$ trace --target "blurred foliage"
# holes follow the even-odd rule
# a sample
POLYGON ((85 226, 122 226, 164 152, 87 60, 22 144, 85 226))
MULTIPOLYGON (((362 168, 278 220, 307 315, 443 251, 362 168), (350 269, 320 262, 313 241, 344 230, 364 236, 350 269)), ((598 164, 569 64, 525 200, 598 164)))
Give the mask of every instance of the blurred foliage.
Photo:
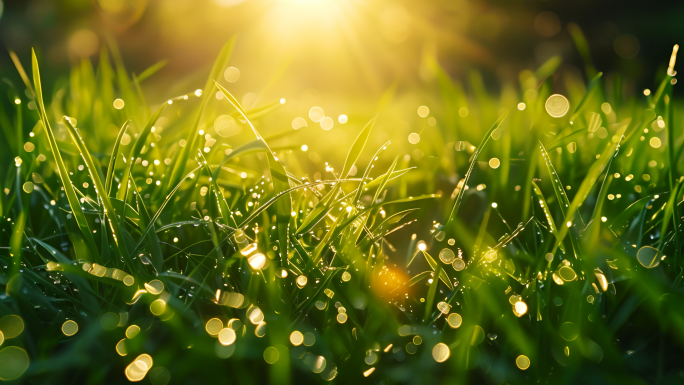
MULTIPOLYGON (((9 55, 2 73, 0 168, 0 380, 19 383, 123 383, 138 379, 155 384, 225 382, 286 384, 299 382, 448 383, 677 383, 683 380, 682 225, 682 109, 674 95, 677 76, 667 52, 649 59, 660 69, 635 79, 595 58, 596 46, 580 26, 499 12, 499 17, 564 37, 577 60, 565 65, 563 52, 512 65, 492 79, 489 65, 501 62, 497 51, 459 38, 446 21, 430 23, 387 2, 379 24, 337 22, 351 40, 341 39, 325 18, 292 32, 291 24, 281 25, 282 41, 297 41, 277 54, 257 27, 236 38, 210 37, 225 42, 210 70, 183 64, 189 47, 211 51, 211 45, 188 32, 223 20, 189 15, 186 2, 71 2, 53 8, 87 18, 94 5, 112 34, 81 30, 64 45, 45 43, 34 53, 25 42, 9 55), (365 57, 376 34, 359 26, 395 29, 388 36, 415 45, 420 52, 410 63, 383 61, 381 49, 365 57), (162 61, 140 51, 132 57, 126 34, 159 25, 175 38, 147 49, 171 54, 162 61), (297 39, 306 36, 309 42, 338 37, 318 71, 300 63, 313 48, 297 39), (471 64, 462 68, 444 55, 442 41, 412 42, 410 36, 426 36, 439 32, 471 64), (393 22, 383 27, 382 18, 410 17, 411 35, 393 22), (67 49, 71 62, 69 76, 63 76, 57 54, 67 49), (325 92, 309 85, 338 72, 325 92), (350 49, 357 64, 336 63, 350 49), (130 58, 141 68, 132 72, 123 65, 130 58), (647 90, 635 87, 656 74, 647 90), (320 36, 307 36, 308 28, 321 28, 320 36)), ((226 9, 273 27, 279 24, 262 16, 270 12, 291 23, 306 8, 315 15, 334 6, 353 16, 367 5, 342 2, 262 4, 254 1, 221 8, 215 3, 201 3, 196 10, 226 9)), ((497 14, 495 3, 426 4, 433 12, 460 4, 481 15, 497 14)), ((635 43, 625 36, 613 51, 628 57, 635 43)), ((20 7, 6 7, 1 23, 20 7)), ((464 25, 463 36, 478 36, 464 25)), ((325 46, 312 46, 325 58, 325 46)))

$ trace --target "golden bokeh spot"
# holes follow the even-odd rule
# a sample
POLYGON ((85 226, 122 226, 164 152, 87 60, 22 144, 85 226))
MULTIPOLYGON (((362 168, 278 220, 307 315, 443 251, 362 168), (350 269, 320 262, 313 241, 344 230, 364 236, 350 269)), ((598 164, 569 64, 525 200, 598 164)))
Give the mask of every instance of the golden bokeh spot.
POLYGON ((649 141, 650 146, 654 148, 660 148, 662 143, 661 144, 661 139, 657 137, 652 137, 649 141))
POLYGON ((130 325, 126 330, 125 334, 128 339, 132 339, 136 336, 138 335, 141 330, 139 326, 135 325, 130 325))
POLYGON ((242 321, 236 318, 232 318, 234 319, 230 319, 227 324, 227 327, 233 329, 231 330, 238 331, 243 326, 242 321))
POLYGON ((659 252, 657 249, 650 246, 642 246, 637 253, 637 259, 640 264, 644 267, 648 269, 653 268, 658 266, 661 260, 658 258, 659 252))
POLYGON ((453 261, 452 266, 455 269, 453 270, 459 271, 463 270, 465 267, 465 263, 462 258, 457 258, 453 261))
POLYGON ((443 263, 448 264, 452 263, 453 262, 455 258, 455 254, 452 250, 448 248, 445 248, 441 250, 439 254, 439 258, 443 263))
POLYGON ((119 109, 117 110, 123 109, 125 104, 123 100, 121 99, 116 99, 113 103, 114 108, 119 109))
POLYGON ((289 339, 292 344, 292 345, 297 346, 301 345, 304 341, 304 337, 302 333, 299 331, 293 331, 290 335, 289 339))
POLYGON ((256 325, 262 322, 264 318, 264 315, 260 308, 252 305, 248 309, 246 313, 252 324, 256 325))
POLYGON ((326 365, 326 360, 323 356, 319 356, 315 359, 312 370, 315 373, 320 373, 325 369, 326 365))
POLYGON ((420 135, 417 133, 411 133, 408 137, 408 139, 409 143, 414 144, 416 144, 420 142, 420 135))
POLYGON ((161 293, 164 289, 164 284, 159 280, 156 279, 149 282, 144 284, 144 285, 148 292, 154 295, 157 295, 161 293))
POLYGON ((255 330, 255 336, 259 338, 263 338, 266 334, 267 329, 267 325, 266 322, 262 322, 258 324, 257 323, 255 330))
POLYGON ((261 253, 257 253, 248 258, 248 262, 251 267, 256 270, 260 270, 266 266, 267 260, 267 259, 265 255, 261 253))
POLYGON ((128 353, 126 346, 126 337, 118 342, 115 348, 117 352, 120 356, 126 356, 128 353))
POLYGON ((28 181, 23 184, 22 188, 25 193, 29 193, 33 192, 34 188, 34 186, 33 182, 28 181))
POLYGON ((217 336, 219 333, 223 328, 223 324, 221 320, 217 318, 213 318, 209 320, 208 320, 206 324, 205 325, 205 329, 209 335, 213 336, 217 336))
POLYGON ((63 323, 62 327, 62 331, 65 336, 71 336, 75 335, 78 331, 78 325, 75 321, 71 320, 68 320, 63 323))
POLYGON ((230 328, 223 328, 218 334, 218 339, 221 344, 225 346, 226 346, 230 345, 234 343, 236 339, 236 334, 234 330, 230 328))
POLYGON ((450 327, 455 329, 460 327, 462 323, 462 317, 457 313, 452 313, 447 317, 447 321, 450 327))
POLYGON ((524 355, 521 355, 516 358, 516 365, 519 369, 523 370, 527 370, 530 366, 530 361, 528 357, 524 355))
POLYGON ((24 323, 22 318, 17 315, 11 314, 0 318, 0 330, 3 334, 5 339, 10 339, 14 338, 18 336, 23 332, 24 328, 24 323))
POLYGON ((10 346, 0 350, 0 380, 5 381, 10 381, 19 378, 28 369, 30 361, 29 362, 29 357, 25 350, 19 347, 14 346, 10 346))
POLYGON ((426 106, 420 106, 417 111, 419 116, 425 118, 423 117, 427 117, 429 114, 429 108, 426 106))
POLYGON ((450 355, 450 350, 448 346, 446 344, 442 343, 438 343, 433 347, 432 351, 432 355, 435 361, 439 363, 445 362, 449 357, 450 355))
POLYGON ((568 112, 569 108, 569 102, 565 96, 558 94, 553 94, 546 100, 545 106, 547 113, 551 116, 555 118, 559 118, 563 116, 568 112))
POLYGON ((123 278, 123 283, 127 286, 132 286, 134 282, 135 281, 133 276, 129 275, 128 275, 123 278))
POLYGON ((307 285, 308 280, 306 276, 302 275, 301 275, 297 277, 296 282, 297 285, 300 289, 307 285))
POLYGON ((240 70, 234 67, 228 67, 224 72, 224 76, 225 80, 231 83, 235 82, 239 79, 240 75, 240 70))
POLYGON ((125 375, 129 381, 134 382, 141 381, 152 367, 153 365, 153 361, 151 356, 147 354, 141 354, 130 364, 125 368, 125 375))
POLYGON ((320 107, 314 106, 309 111, 309 117, 312 121, 317 122, 321 121, 325 116, 324 110, 320 107))
POLYGON ((526 303, 522 301, 517 301, 513 306, 513 310, 514 314, 518 317, 521 317, 528 312, 528 307, 526 303))
POLYGON ((577 279, 577 275, 573 269, 569 266, 564 266, 560 267, 558 271, 558 275, 562 280, 566 282, 570 282, 575 280, 577 279))
POLYGON ((161 315, 164 311, 166 307, 166 304, 164 300, 160 299, 157 299, 151 303, 150 306, 150 311, 153 315, 157 316, 161 315))

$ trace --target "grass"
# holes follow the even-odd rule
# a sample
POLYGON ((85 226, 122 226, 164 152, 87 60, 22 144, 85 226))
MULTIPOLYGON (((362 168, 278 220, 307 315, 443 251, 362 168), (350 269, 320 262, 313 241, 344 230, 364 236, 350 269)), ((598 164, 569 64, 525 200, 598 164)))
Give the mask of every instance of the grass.
MULTIPOLYGON (((431 107, 429 116, 399 115, 420 127, 419 143, 407 143, 405 134, 377 146, 377 130, 397 123, 396 111, 408 109, 392 87, 382 99, 380 115, 354 118, 344 131, 355 140, 327 163, 299 149, 305 140, 298 131, 273 129, 273 121, 293 114, 278 99, 245 109, 220 80, 236 41, 231 40, 221 51, 201 91, 153 102, 146 100, 140 84, 164 66, 161 62, 138 76, 126 72, 115 46, 102 50, 96 69, 86 60, 49 91, 41 84, 39 56, 31 55, 31 80, 18 57, 12 54, 19 76, 4 70, 6 95, 0 104, 0 125, 3 131, 1 185, 0 300, 0 379, 21 383, 123 383, 138 379, 158 384, 228 382, 285 384, 305 382, 431 383, 672 383, 681 381, 684 314, 682 303, 681 142, 673 75, 657 74, 659 84, 650 95, 628 94, 617 76, 604 76, 587 62, 587 81, 559 72, 560 58, 553 58, 534 72, 521 72, 519 86, 504 85, 499 97, 486 92, 478 74, 471 74, 467 86, 445 74, 435 59, 427 59, 436 83, 423 97, 431 107), (549 96, 560 91, 568 97, 571 109, 561 118, 552 118, 544 105, 549 96), (243 130, 227 139, 211 128, 218 115, 230 115, 243 130)), ((588 46, 578 28, 572 35, 579 48, 588 46)), ((310 127, 308 140, 326 141, 310 127)))

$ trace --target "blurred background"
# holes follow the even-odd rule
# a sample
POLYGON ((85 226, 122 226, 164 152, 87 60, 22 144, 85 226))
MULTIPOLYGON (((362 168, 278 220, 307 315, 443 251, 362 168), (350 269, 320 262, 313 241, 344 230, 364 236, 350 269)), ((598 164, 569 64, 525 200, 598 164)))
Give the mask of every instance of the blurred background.
MULTIPOLYGON (((110 39, 117 42, 128 69, 138 74, 159 60, 168 60, 168 65, 146 85, 174 95, 193 82, 192 76, 204 77, 222 44, 233 35, 240 36, 232 62, 242 73, 236 87, 259 93, 260 97, 279 96, 286 91, 294 98, 306 93, 326 99, 335 95, 356 96, 366 102, 376 102, 385 90, 396 83, 399 89, 415 89, 418 84, 431 82, 431 76, 422 59, 432 54, 452 77, 461 77, 476 69, 481 72, 488 87, 517 81, 519 70, 536 67, 555 54, 563 56, 563 70, 582 72, 582 65, 567 28, 569 23, 578 23, 591 44, 590 53, 597 69, 616 68, 636 88, 651 87, 656 68, 665 67, 684 12, 684 3, 680 1, 658 1, 657 5, 637 0, 617 1, 459 0, 404 1, 364 0, 4 0, 0 2, 0 34, 2 44, 26 59, 32 46, 42 51, 46 76, 59 73, 83 57, 97 58, 100 45, 110 39)), ((0 56, 3 69, 11 65, 5 48, 0 56)))
MULTIPOLYGON (((139 84, 150 109, 171 98, 189 94, 202 87, 221 47, 234 36, 238 39, 228 65, 234 68, 219 79, 248 109, 287 102, 255 123, 263 135, 275 137, 276 148, 296 151, 285 163, 299 173, 316 179, 332 177, 322 171, 329 165, 340 167, 357 132, 376 114, 380 115, 369 142, 370 153, 391 139, 390 153, 380 160, 380 167, 387 167, 395 155, 401 157, 400 167, 416 166, 421 172, 408 174, 408 195, 432 191, 443 195, 445 209, 468 160, 468 155, 456 156, 460 144, 477 144, 499 115, 498 108, 515 110, 519 101, 530 103, 537 97, 526 93, 552 72, 534 71, 554 57, 561 63, 551 80, 552 92, 567 95, 576 104, 595 71, 605 71, 603 79, 607 100, 616 104, 619 97, 632 102, 643 98, 643 89, 654 89, 664 75, 684 12, 684 2, 659 1, 657 6, 643 1, 436 0, 424 1, 347 0, 0 0, 0 40, 5 47, 0 54, 3 76, 15 84, 22 84, 7 52, 14 50, 27 67, 32 46, 39 53, 43 83, 53 96, 68 85, 63 75, 89 61, 97 69, 102 49, 118 50, 128 72, 139 76, 152 67, 159 70, 139 84), (580 55, 572 31, 584 33, 589 51, 580 55), (312 107, 318 107, 318 118, 311 116, 312 107)), ((252 138, 251 130, 239 122, 221 130, 217 116, 234 111, 224 100, 214 100, 199 126, 211 135, 223 137, 221 145, 234 148, 252 138)), ((501 171, 515 179, 522 176, 526 133, 518 132, 510 152, 519 156, 501 171)), ((185 103, 168 110, 162 119, 182 117, 170 130, 184 136, 190 122, 185 122, 185 103)), ((98 145, 106 154, 121 123, 117 120, 98 145)), ((503 145, 491 153, 507 156, 503 145)), ((175 152, 171 142, 164 147, 167 153, 175 152)), ((359 162, 366 165, 368 153, 359 162)))
MULTIPOLYGON (((499 236, 511 230, 503 218, 513 224, 529 220, 532 176, 544 177, 543 191, 555 189, 542 166, 536 171, 536 139, 549 142, 574 130, 567 118, 554 120, 534 108, 551 93, 566 94, 574 111, 595 71, 604 71, 596 97, 574 127, 590 126, 590 117, 601 115, 606 123, 595 136, 591 130, 570 148, 561 143, 552 156, 570 195, 574 195, 607 140, 617 143, 630 118, 640 119, 643 103, 665 76, 673 45, 681 38, 684 2, 658 1, 423 0, 417 1, 339 0, 0 0, 0 78, 16 86, 8 90, 6 104, 26 100, 26 108, 36 110, 29 95, 14 94, 25 90, 7 51, 14 50, 26 68, 30 68, 30 49, 36 48, 47 101, 60 101, 68 88, 64 112, 77 119, 96 158, 106 165, 120 125, 132 115, 131 133, 142 131, 141 105, 152 111, 171 98, 178 101, 166 109, 153 130, 157 147, 147 155, 161 176, 191 131, 199 94, 204 84, 221 47, 232 37, 238 38, 226 72, 218 79, 247 109, 265 107, 270 110, 254 122, 288 169, 297 176, 331 180, 328 164, 340 169, 353 140, 376 112, 380 116, 358 164, 361 171, 369 161, 370 155, 389 140, 394 141, 374 169, 384 171, 397 155, 400 160, 397 168, 418 167, 405 176, 394 195, 402 198, 427 193, 440 193, 442 198, 419 203, 418 224, 392 236, 391 263, 405 265, 419 240, 431 240, 432 220, 446 220, 473 150, 506 106, 513 113, 497 131, 469 182, 472 189, 458 216, 463 219, 457 246, 466 248, 476 238, 475 232, 498 200, 502 222, 490 225, 481 247, 494 245, 499 236), (146 103, 136 104, 137 94, 121 91, 87 93, 100 86, 85 81, 99 70, 100 51, 106 47, 115 59, 118 51, 127 71, 145 79, 139 82, 146 103), (589 49, 581 55, 576 47, 578 30, 584 34, 589 49), (103 111, 106 119, 94 119, 103 111)), ((644 194, 659 192, 666 177, 654 169, 667 150, 665 126, 653 121, 651 136, 659 136, 663 142, 634 141, 639 159, 623 157, 615 171, 627 176, 612 186, 626 196, 609 203, 607 216, 611 219, 644 194), (643 176, 631 184, 632 174, 643 176)), ((255 138, 244 122, 224 119, 235 110, 218 94, 209 102, 198 128, 211 164, 217 164, 230 150, 255 138)), ((260 180, 264 162, 245 156, 225 178, 233 192, 242 192, 260 180)), ((653 344, 622 366, 612 366, 612 373, 651 372, 657 352, 670 352, 653 344)), ((619 338, 625 346, 646 346, 641 332, 656 332, 650 308, 643 310, 643 323, 631 324, 619 338)), ((394 365, 396 379, 413 374, 421 381, 430 366, 394 365)), ((0 163, 15 168, 10 151, 0 151, 0 163)), ((611 334, 598 329, 595 338, 612 347, 611 334)), ((681 377, 678 346, 670 356, 677 375, 681 377)), ((66 130, 55 125, 59 141, 68 142, 66 130)), ((584 374, 601 370, 597 365, 573 371, 584 374)), ((589 211, 596 201, 591 196, 582 210, 589 211)), ((187 371, 195 369, 195 361, 186 361, 187 371)), ((537 357, 551 360, 547 351, 541 351, 537 357)), ((428 267, 412 265, 413 273, 428 267)), ((469 314, 486 314, 479 307, 469 314)), ((36 123, 33 115, 24 125, 36 123)), ((593 383, 606 382, 600 375, 593 383)), ((194 233, 179 238, 195 239, 194 233)), ((598 247, 596 253, 610 253, 598 247)))

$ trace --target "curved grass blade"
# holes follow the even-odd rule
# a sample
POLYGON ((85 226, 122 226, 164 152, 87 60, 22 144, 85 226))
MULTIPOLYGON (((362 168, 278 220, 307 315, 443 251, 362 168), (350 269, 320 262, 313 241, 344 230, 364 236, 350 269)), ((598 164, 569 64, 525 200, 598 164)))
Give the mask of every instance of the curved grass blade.
POLYGON ((168 104, 167 103, 163 103, 149 120, 148 122, 142 131, 138 136, 134 145, 129 154, 129 156, 127 161, 130 162, 130 167, 124 167, 123 171, 121 187, 117 193, 117 198, 121 200, 125 200, 126 193, 128 189, 128 183, 125 183, 128 179, 136 158, 137 158, 145 145, 146 140, 153 126, 168 104))
POLYGON ((115 244, 119 253, 123 258, 125 263, 131 271, 131 274, 135 277, 137 276, 130 255, 127 250, 125 242, 120 243, 122 233, 117 215, 100 177, 99 169, 95 165, 91 156, 85 145, 83 139, 72 124, 70 119, 66 115, 63 119, 65 125, 74 143, 78 149, 88 169, 89 173, 98 193, 98 195, 104 206, 104 212, 109 222, 115 244))
POLYGON ((105 186, 105 190, 104 192, 108 197, 111 193, 111 188, 112 182, 114 178, 114 171, 116 166, 116 162, 118 157, 120 144, 123 137, 127 129, 130 122, 129 118, 122 126, 117 136, 111 155, 106 177, 105 186))
POLYGON ((426 251, 422 251, 423 255, 424 255, 426 260, 430 266, 438 275, 441 281, 451 290, 453 290, 453 285, 449 277, 446 273, 436 261, 426 251))
POLYGON ((389 293, 391 293, 395 292, 395 291, 405 287, 407 284, 409 288, 410 287, 411 287, 430 276, 431 276, 432 272, 430 271, 424 271, 414 276, 410 279, 405 284, 394 289, 389 293))
POLYGON ((676 213, 676 200, 679 195, 679 191, 681 191, 683 180, 680 179, 674 187, 673 194, 669 197, 666 208, 663 218, 660 232, 661 236, 658 245, 658 250, 663 250, 663 246, 668 226, 670 221, 670 217, 672 217, 674 227, 678 229, 678 214, 673 215, 673 213, 676 213))
POLYGON ((340 175, 341 178, 346 178, 363 150, 366 144, 371 131, 377 118, 377 115, 371 119, 358 135, 348 153, 340 175))
MULTIPOLYGON (((371 171, 373 167, 373 162, 378 158, 380 154, 392 141, 387 141, 378 149, 371 159, 371 160, 365 170, 362 179, 361 177, 361 182, 358 187, 356 194, 352 201, 353 207, 357 206, 363 191, 367 191, 367 188, 365 188, 366 182, 365 182, 369 177, 371 171)), ((374 198, 373 202, 376 200, 374 198)))
MULTIPOLYGON (((543 158, 559 205, 564 218, 563 223, 570 224, 569 228, 571 229, 571 241, 576 258, 579 258, 582 254, 579 242, 579 234, 577 230, 576 225, 573 221, 574 211, 570 212, 570 203, 568 199, 563 186, 546 150, 541 142, 539 142, 540 150, 543 158)), ((564 234, 561 233, 557 238, 557 243, 554 250, 559 247, 563 240, 564 234)), ((584 223, 580 214, 578 215, 581 226, 584 229, 584 223)), ((578 191, 576 198, 581 194, 578 191)), ((563 230, 569 227, 566 225, 563 230)))
POLYGON ((49 123, 43 101, 39 68, 37 58, 34 50, 32 50, 32 62, 33 76, 39 115, 44 127, 50 148, 57 165, 57 170, 64 188, 64 191, 79 228, 91 252, 94 256, 93 260, 100 263, 100 254, 88 225, 85 215, 76 194, 60 152, 54 133, 49 123))
POLYGON ((603 74, 604 73, 600 72, 593 77, 588 86, 584 96, 580 101, 575 110, 571 116, 570 121, 574 122, 577 118, 586 104, 593 94, 595 87, 598 85, 599 81, 603 74))
POLYGON ((247 122, 251 128, 257 140, 262 141, 267 150, 267 157, 272 180, 275 196, 282 196, 287 199, 279 199, 275 202, 276 214, 276 222, 278 237, 280 260, 280 267, 287 267, 287 256, 285 252, 288 247, 288 237, 287 232, 292 210, 292 203, 290 194, 287 192, 290 187, 289 181, 284 167, 280 161, 276 158, 273 152, 261 136, 253 124, 240 104, 231 93, 217 82, 213 82, 224 96, 243 117, 247 122))
POLYGON ((140 240, 131 253, 131 254, 135 254, 140 248, 146 237, 148 233, 154 226, 154 224, 161 214, 161 213, 171 200, 171 199, 178 190, 186 178, 188 178, 195 172, 203 166, 198 166, 189 173, 180 181, 166 197, 155 214, 149 222, 149 223, 145 230, 141 235, 140 240))
POLYGON ((466 190, 465 186, 466 186, 479 156, 490 139, 492 132, 498 128, 507 116, 508 112, 506 109, 485 135, 480 144, 474 153, 469 167, 464 178, 463 187, 459 191, 457 195, 450 215, 447 221, 448 224, 453 221, 457 214, 465 192, 466 190))
POLYGON ((225 69, 235 44, 236 38, 232 37, 222 48, 212 68, 206 83, 203 89, 202 98, 193 122, 193 126, 188 132, 186 139, 187 146, 181 148, 180 152, 171 165, 171 171, 168 178, 165 182, 170 186, 178 184, 185 172, 186 165, 191 149, 196 149, 196 142, 199 136, 197 132, 200 120, 207 103, 213 95, 209 90, 211 89, 215 79, 219 78, 221 74, 225 69))
POLYGON ((558 230, 552 217, 549 208, 548 204, 544 197, 542 192, 538 185, 532 180, 533 190, 535 194, 539 200, 540 205, 545 215, 551 231, 557 239, 558 245, 561 249, 564 254, 566 249, 560 240, 558 230))

